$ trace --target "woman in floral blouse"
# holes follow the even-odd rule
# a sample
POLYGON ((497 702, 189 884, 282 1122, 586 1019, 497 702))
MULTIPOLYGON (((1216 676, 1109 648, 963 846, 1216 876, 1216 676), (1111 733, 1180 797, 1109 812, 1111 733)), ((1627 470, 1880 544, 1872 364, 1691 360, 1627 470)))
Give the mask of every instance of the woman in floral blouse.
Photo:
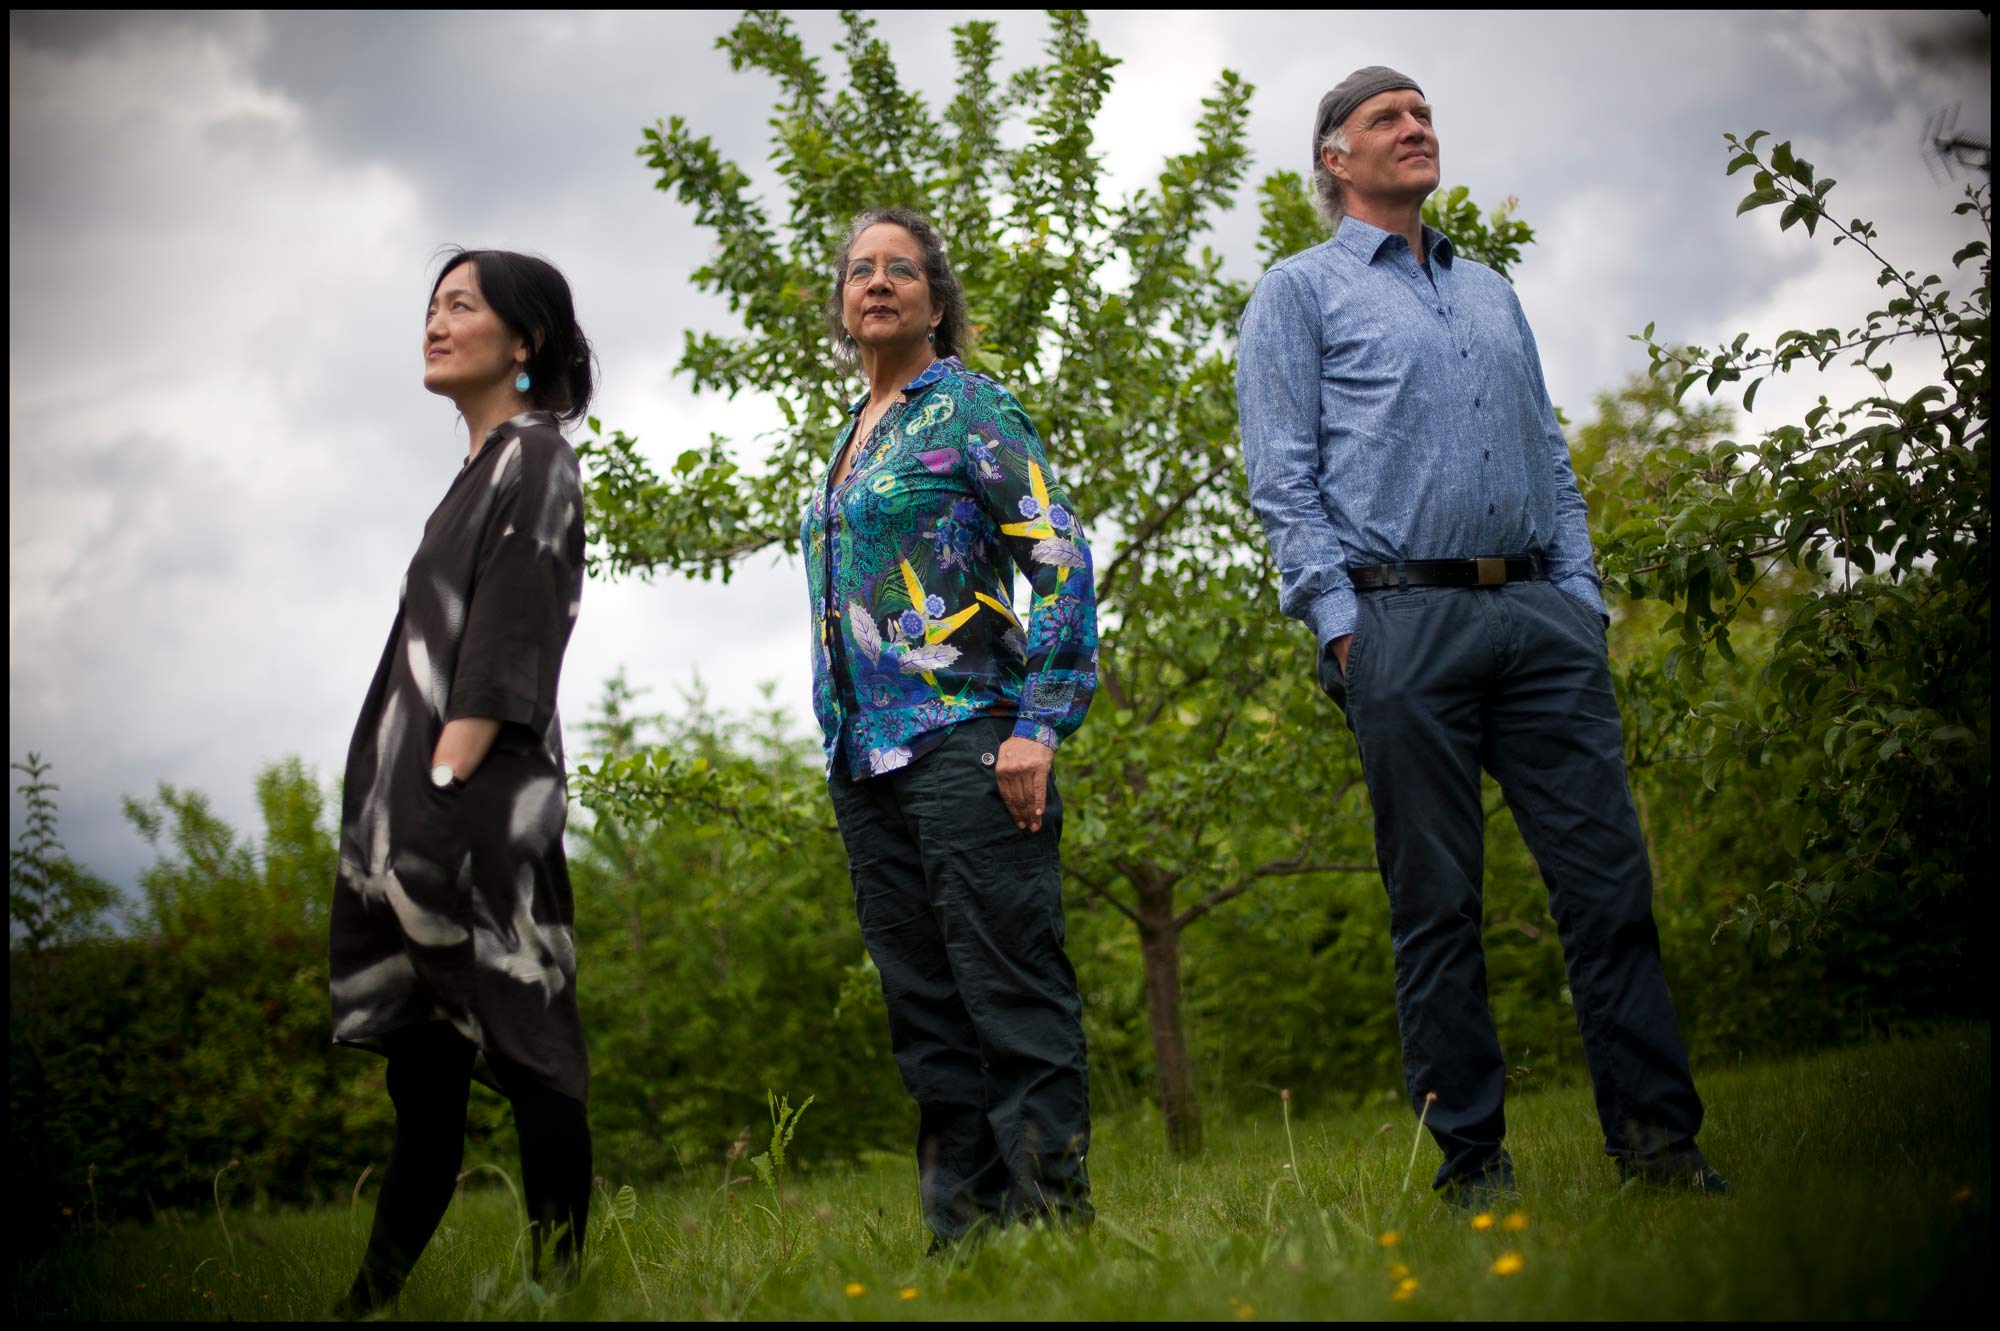
POLYGON ((923 1208, 936 1251, 978 1227, 1040 1216, 1087 1223, 1091 1213, 1085 1158, 1089 1132, 1085 1048, 1075 976, 1064 950, 1059 845, 1063 809, 1052 769, 1056 747, 1081 724, 1097 680, 1092 563, 1080 522, 1020 404, 1003 386, 961 364, 966 302, 935 228, 919 214, 898 207, 859 215, 841 248, 828 310, 839 354, 858 360, 869 390, 857 400, 801 527, 814 629, 814 709, 825 736, 831 796, 847 850, 863 938, 881 974, 897 1065, 920 1110, 918 1150, 923 1208), (1025 623, 1012 606, 1017 566, 1033 590, 1025 623))

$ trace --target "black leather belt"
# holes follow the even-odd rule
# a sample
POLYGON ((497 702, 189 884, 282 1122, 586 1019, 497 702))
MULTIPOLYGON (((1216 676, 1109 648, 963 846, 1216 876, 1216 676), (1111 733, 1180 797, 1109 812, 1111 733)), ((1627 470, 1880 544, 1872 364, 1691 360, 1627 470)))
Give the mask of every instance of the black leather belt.
POLYGON ((1370 590, 1408 586, 1496 586, 1507 582, 1545 578, 1546 570, 1540 558, 1528 555, 1413 561, 1348 567, 1347 571, 1356 590, 1370 590))

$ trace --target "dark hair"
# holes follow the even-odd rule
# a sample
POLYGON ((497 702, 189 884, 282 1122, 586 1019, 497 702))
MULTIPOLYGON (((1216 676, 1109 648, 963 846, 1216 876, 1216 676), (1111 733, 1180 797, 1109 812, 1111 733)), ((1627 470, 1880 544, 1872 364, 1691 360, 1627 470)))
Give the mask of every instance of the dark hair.
POLYGON ((506 327, 529 343, 529 357, 526 366, 532 385, 527 395, 536 409, 549 411, 571 425, 585 417, 593 390, 593 350, 576 320, 570 286, 555 266, 536 256, 507 251, 455 248, 440 268, 431 293, 433 298, 445 277, 463 263, 473 263, 482 295, 506 327))
POLYGON ((943 239, 927 217, 907 207, 868 209, 855 217, 840 244, 834 269, 835 279, 826 309, 837 354, 855 355, 843 319, 843 291, 851 248, 862 232, 873 225, 885 223, 903 227, 918 243, 932 300, 942 309, 942 316, 935 330, 935 350, 939 357, 961 355, 966 341, 967 315, 964 292, 949 263, 943 239))

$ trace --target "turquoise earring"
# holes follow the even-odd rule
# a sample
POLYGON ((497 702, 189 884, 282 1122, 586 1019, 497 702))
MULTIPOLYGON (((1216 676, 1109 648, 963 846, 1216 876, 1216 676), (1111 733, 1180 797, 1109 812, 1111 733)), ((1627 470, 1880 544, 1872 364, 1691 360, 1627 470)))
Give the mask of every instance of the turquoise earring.
POLYGON ((526 393, 532 387, 532 381, 527 371, 523 368, 514 379, 514 388, 519 392, 526 393))

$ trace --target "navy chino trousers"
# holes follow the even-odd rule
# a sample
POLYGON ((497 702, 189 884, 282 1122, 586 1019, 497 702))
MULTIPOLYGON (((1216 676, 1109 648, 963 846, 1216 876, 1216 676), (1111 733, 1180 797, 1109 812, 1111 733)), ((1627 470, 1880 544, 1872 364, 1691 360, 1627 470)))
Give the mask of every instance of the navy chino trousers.
POLYGON ((1512 1185, 1512 1162, 1503 1148, 1505 1065, 1488 1006, 1481 939, 1483 851, 1480 769, 1495 776, 1548 887, 1608 1155, 1638 1158, 1691 1144, 1703 1117, 1660 960, 1649 860, 1629 787, 1602 622, 1596 611, 1544 579, 1480 588, 1432 587, 1364 591, 1344 673, 1329 652, 1320 660, 1320 686, 1341 705, 1357 742, 1374 809, 1378 861, 1388 895, 1406 1083, 1415 1110, 1434 1092, 1425 1122, 1445 1154, 1435 1186, 1475 1180, 1512 1185))
POLYGON ((919 1112, 917 1153, 924 1220, 940 1241, 955 1241, 977 1227, 1040 1217, 1087 1225, 1093 1216, 1086 1162, 1090 1128, 1086 1053, 1077 980, 1064 948, 1060 857, 1062 802, 1052 774, 1041 828, 1033 833, 1017 829, 999 794, 995 772, 999 746, 1012 734, 1013 718, 981 717, 955 725, 942 744, 902 769, 857 781, 836 767, 828 786, 847 853, 862 938, 881 976, 895 1061, 919 1112))

